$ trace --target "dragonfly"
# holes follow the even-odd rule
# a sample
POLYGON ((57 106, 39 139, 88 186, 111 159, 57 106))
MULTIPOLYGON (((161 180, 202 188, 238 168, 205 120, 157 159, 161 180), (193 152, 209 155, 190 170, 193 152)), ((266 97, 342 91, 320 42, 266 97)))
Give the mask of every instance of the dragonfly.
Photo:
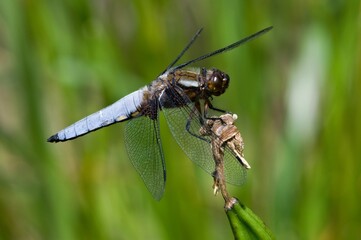
MULTIPOLYGON (((257 32, 227 46, 205 54, 181 64, 175 65, 195 41, 202 31, 202 28, 198 30, 182 51, 156 79, 149 84, 127 95, 110 105, 84 118, 61 130, 47 139, 48 142, 62 142, 74 139, 107 126, 117 123, 127 121, 125 128, 125 145, 130 160, 155 200, 160 200, 164 194, 166 179, 166 170, 159 125, 159 113, 163 112, 167 123, 175 140, 187 156, 195 163, 211 175, 214 173, 215 166, 210 143, 215 136, 211 134, 205 136, 199 133, 200 129, 206 125, 207 114, 210 109, 225 113, 226 111, 214 107, 211 102, 214 96, 218 96, 224 93, 229 86, 230 76, 218 69, 196 68, 189 66, 195 63, 233 49, 270 31, 273 27, 271 26, 257 32)), ((242 159, 229 149, 225 149, 224 174, 227 182, 239 186, 245 182, 247 165, 243 164, 242 159)))

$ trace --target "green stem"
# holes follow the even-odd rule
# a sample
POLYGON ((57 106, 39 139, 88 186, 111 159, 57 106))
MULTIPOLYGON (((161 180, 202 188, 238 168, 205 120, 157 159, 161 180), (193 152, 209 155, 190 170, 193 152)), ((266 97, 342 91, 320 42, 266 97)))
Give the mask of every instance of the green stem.
POLYGON ((244 205, 240 203, 236 198, 232 198, 232 204, 225 208, 226 213, 232 229, 235 239, 275 239, 271 232, 260 218, 256 215, 248 208, 244 205))

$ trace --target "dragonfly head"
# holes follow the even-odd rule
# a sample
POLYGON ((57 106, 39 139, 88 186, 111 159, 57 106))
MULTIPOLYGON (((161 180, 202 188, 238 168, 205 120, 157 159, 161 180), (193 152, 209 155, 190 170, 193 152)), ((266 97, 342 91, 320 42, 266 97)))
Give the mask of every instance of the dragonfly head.
POLYGON ((218 96, 224 93, 227 88, 228 87, 230 78, 229 78, 228 74, 225 73, 217 69, 213 69, 209 71, 208 70, 207 77, 206 88, 209 94, 216 96, 218 96))

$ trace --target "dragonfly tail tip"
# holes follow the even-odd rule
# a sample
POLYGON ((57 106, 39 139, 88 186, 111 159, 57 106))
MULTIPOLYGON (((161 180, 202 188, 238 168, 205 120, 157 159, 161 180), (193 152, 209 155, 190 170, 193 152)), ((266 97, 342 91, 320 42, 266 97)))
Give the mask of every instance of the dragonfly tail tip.
POLYGON ((58 134, 56 134, 52 136, 47 139, 47 142, 56 142, 54 143, 59 142, 59 139, 58 134))

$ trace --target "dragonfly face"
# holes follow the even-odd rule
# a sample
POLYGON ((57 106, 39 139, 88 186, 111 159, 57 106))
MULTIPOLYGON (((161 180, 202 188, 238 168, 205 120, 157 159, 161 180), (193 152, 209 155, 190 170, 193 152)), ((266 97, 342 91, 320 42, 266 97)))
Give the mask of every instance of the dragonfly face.
MULTIPOLYGON (((269 27, 230 45, 194 59, 183 64, 173 67, 180 58, 196 39, 200 32, 196 34, 186 47, 161 75, 148 85, 127 95, 111 105, 80 120, 50 137, 49 142, 61 142, 73 139, 112 124, 129 120, 125 128, 125 143, 130 160, 142 178, 145 184, 155 199, 159 200, 163 195, 166 177, 165 164, 159 129, 158 115, 160 110, 164 113, 169 127, 176 141, 190 159, 210 174, 214 172, 214 164, 210 145, 213 135, 204 136, 198 132, 205 127, 206 113, 208 108, 213 108, 211 104, 211 97, 223 94, 228 87, 230 79, 227 74, 217 69, 208 69, 203 68, 187 69, 186 66, 234 48, 269 31, 273 27, 269 27), (205 100, 202 107, 200 100, 205 100)), ((228 182, 239 185, 243 183, 245 178, 245 167, 240 158, 231 151, 225 151, 225 177, 228 182)))
POLYGON ((213 70, 210 76, 210 77, 206 83, 206 91, 208 91, 210 95, 218 96, 224 93, 225 91, 228 87, 230 78, 229 77, 227 74, 218 70, 213 70))

